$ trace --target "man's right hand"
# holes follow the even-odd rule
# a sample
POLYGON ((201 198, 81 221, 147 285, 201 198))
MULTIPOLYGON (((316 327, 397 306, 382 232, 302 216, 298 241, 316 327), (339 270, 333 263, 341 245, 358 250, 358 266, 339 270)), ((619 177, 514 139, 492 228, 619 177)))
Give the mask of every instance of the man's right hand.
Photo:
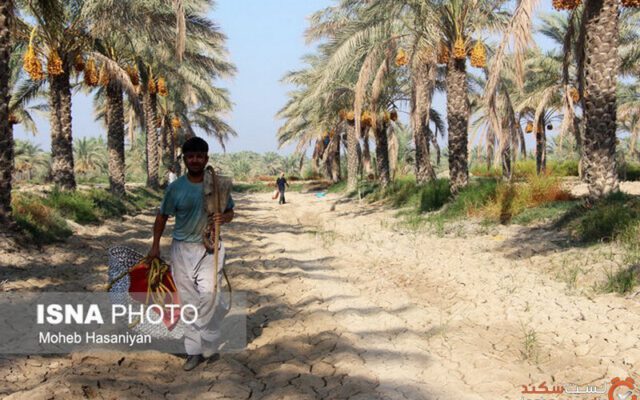
POLYGON ((159 258, 160 258, 160 251, 159 246, 152 246, 152 247, 147 256, 148 257, 152 259, 159 258))

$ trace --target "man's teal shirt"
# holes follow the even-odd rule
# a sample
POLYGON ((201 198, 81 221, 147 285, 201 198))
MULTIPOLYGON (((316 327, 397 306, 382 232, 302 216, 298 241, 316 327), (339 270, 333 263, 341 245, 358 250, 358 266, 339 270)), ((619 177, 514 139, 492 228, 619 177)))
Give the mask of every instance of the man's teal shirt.
MULTIPOLYGON (((176 240, 194 243, 202 241, 202 231, 206 225, 207 219, 204 205, 203 184, 190 182, 186 175, 183 175, 169 185, 166 189, 160 208, 160 213, 166 215, 175 216, 175 224, 172 237, 176 240)), ((235 204, 230 194, 227 204, 226 210, 233 209, 235 204)))

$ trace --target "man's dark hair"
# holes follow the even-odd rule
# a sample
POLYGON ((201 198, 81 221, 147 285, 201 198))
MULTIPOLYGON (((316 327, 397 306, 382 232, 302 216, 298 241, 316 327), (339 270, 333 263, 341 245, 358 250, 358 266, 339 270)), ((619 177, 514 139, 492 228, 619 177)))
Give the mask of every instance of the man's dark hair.
POLYGON ((191 137, 183 144, 182 149, 182 154, 197 152, 201 152, 208 153, 208 145, 206 141, 199 137, 191 137))

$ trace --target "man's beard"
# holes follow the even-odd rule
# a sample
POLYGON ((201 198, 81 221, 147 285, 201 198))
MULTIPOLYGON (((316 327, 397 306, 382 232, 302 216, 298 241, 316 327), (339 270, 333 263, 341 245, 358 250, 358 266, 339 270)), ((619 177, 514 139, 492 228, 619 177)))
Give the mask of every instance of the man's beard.
POLYGON ((190 176, 197 177, 202 176, 204 173, 205 168, 202 168, 198 171, 187 167, 187 171, 190 176))

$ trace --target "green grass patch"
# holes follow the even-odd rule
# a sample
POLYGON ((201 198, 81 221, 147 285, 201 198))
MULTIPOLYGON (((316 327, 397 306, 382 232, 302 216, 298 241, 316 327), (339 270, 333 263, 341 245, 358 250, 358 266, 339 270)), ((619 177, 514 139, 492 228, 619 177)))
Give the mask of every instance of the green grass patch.
POLYGON ((490 220, 504 224, 510 223, 513 219, 527 210, 532 208, 536 208, 551 203, 562 202, 572 200, 570 193, 563 189, 559 178, 552 176, 540 176, 534 175, 529 177, 523 182, 502 182, 497 185, 495 198, 484 207, 482 214, 490 220))
POLYGON ((102 189, 93 189, 86 193, 89 198, 97 209, 98 210, 98 214, 101 219, 119 218, 131 211, 127 206, 126 202, 107 191, 102 189))
POLYGON ((124 199, 128 214, 134 214, 141 211, 150 209, 159 206, 162 199, 162 193, 145 187, 137 187, 127 192, 125 199, 124 199))
POLYGON ((61 191, 55 188, 49 195, 44 198, 44 203, 48 206, 59 211, 61 215, 80 224, 97 224, 101 219, 97 208, 91 197, 88 193, 79 191, 61 191))
POLYGON ((346 181, 340 181, 340 182, 330 185, 327 189, 327 193, 341 193, 345 191, 346 191, 347 183, 346 181))
POLYGON ((43 199, 39 196, 32 194, 21 194, 13 195, 12 203, 13 215, 19 228, 28 236, 31 241, 39 245, 48 244, 63 241, 67 238, 72 235, 72 231, 69 227, 65 220, 58 211, 44 204, 43 199))
POLYGON ((445 179, 438 179, 421 187, 419 191, 420 195, 419 212, 426 212, 438 210, 443 207, 451 197, 451 193, 449 181, 445 179))
MULTIPOLYGON (((569 159, 567 160, 548 160, 546 167, 546 175, 559 177, 568 176, 578 176, 578 160, 569 159)), ((536 170, 536 163, 534 159, 526 159, 517 161, 513 169, 513 175, 515 179, 522 180, 537 175, 536 170)), ((489 170, 485 164, 476 164, 470 169, 470 174, 474 176, 500 178, 502 175, 502 168, 494 167, 489 170)))
POLYGON ((485 206, 495 198, 498 184, 497 180, 484 178, 470 182, 466 188, 462 189, 443 212, 441 216, 445 219, 453 219, 470 216, 478 215, 485 206))
MULTIPOLYGON (((272 182, 267 183, 258 181, 259 182, 245 183, 233 183, 233 192, 242 193, 268 193, 273 192, 277 189, 272 182)), ((290 192, 301 192, 303 189, 305 184, 300 182, 290 183, 286 190, 290 192)))
POLYGON ((527 225, 539 221, 545 221, 557 219, 571 210, 578 204, 578 201, 560 201, 556 202, 546 203, 538 207, 526 209, 520 214, 512 218, 512 222, 516 224, 527 225))
POLYGON ((572 235, 575 239, 584 242, 591 242, 610 241, 619 237, 628 229, 640 222, 640 200, 620 192, 612 194, 597 202, 592 207, 588 208, 583 205, 577 205, 555 224, 560 228, 568 228, 572 235))
POLYGON ((383 201, 395 208, 402 208, 399 214, 403 219, 403 224, 410 229, 415 230, 422 226, 426 221, 425 213, 439 210, 451 199, 451 195, 449 181, 445 179, 438 179, 423 185, 418 185, 413 176, 404 176, 398 178, 384 189, 381 188, 377 185, 372 185, 366 189, 367 197, 368 201, 383 201))
POLYGON ((632 181, 636 181, 640 180, 640 164, 633 162, 625 162, 619 166, 619 176, 624 180, 632 181))
POLYGON ((271 192, 275 191, 275 187, 271 184, 266 184, 262 182, 246 183, 237 183, 233 182, 233 191, 240 193, 262 193, 271 192))
POLYGON ((634 266, 622 269, 615 272, 611 271, 607 271, 607 277, 605 283, 600 287, 601 291, 609 293, 616 292, 614 293, 625 294, 631 291, 638 283, 638 269, 634 266))

